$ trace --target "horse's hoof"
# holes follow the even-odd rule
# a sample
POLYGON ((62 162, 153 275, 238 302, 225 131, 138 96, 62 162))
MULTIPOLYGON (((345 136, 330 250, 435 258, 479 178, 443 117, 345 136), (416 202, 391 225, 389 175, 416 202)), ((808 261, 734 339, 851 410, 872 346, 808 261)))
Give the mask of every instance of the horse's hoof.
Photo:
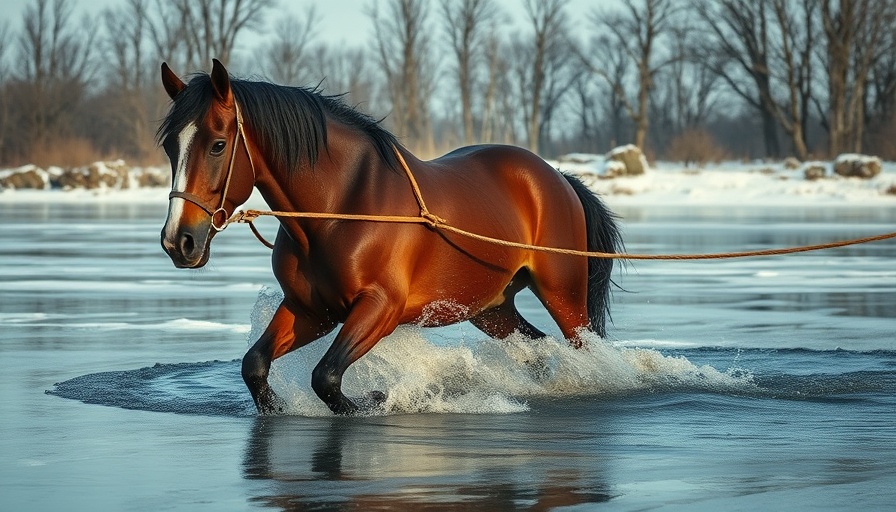
POLYGON ((380 391, 371 391, 366 396, 350 399, 346 398, 333 408, 333 412, 338 415, 351 416, 360 416, 371 415, 382 411, 382 407, 387 398, 386 394, 380 391))
POLYGON ((287 405, 285 401, 277 396, 262 404, 258 404, 257 409, 259 415, 264 416, 282 415, 286 413, 287 405))

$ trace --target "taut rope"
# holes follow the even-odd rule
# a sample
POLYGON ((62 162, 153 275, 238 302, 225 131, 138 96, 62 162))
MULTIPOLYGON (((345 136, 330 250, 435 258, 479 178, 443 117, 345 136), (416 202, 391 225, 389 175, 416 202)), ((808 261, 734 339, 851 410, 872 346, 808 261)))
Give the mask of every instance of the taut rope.
POLYGON ((236 212, 220 226, 214 225, 214 217, 218 212, 223 211, 239 138, 243 138, 243 142, 254 176, 255 170, 243 127, 243 121, 239 106, 235 103, 238 131, 231 157, 220 207, 213 212, 198 199, 183 193, 172 192, 171 197, 182 197, 198 204, 212 215, 212 225, 219 232, 232 223, 246 223, 259 241, 273 250, 274 245, 266 240, 252 223, 260 216, 272 216, 280 218, 299 218, 415 224, 422 224, 434 229, 447 231, 469 238, 501 246, 534 251, 586 257, 635 260, 702 260, 781 255, 849 246, 896 238, 896 232, 828 243, 785 248, 750 251, 700 254, 647 254, 613 253, 537 246, 490 237, 475 233, 453 226, 446 220, 430 212, 426 206, 419 186, 412 172, 398 149, 393 147, 396 156, 407 176, 420 210, 419 216, 405 216, 278 211, 247 209, 236 212))
POLYGON ((237 211, 226 223, 247 223, 257 238, 270 249, 274 247, 255 228, 253 221, 261 216, 269 216, 289 218, 302 218, 399 223, 412 223, 423 224, 435 229, 439 229, 477 240, 511 248, 577 256, 616 259, 641 260, 700 260, 782 255, 848 246, 896 238, 896 232, 873 236, 821 244, 775 249, 735 252, 700 254, 648 254, 614 253, 537 246, 490 237, 471 232, 451 225, 445 220, 431 213, 426 206, 422 194, 414 176, 403 157, 397 149, 393 149, 407 176, 420 209, 420 216, 402 216, 301 212, 271 211, 250 209, 237 211))

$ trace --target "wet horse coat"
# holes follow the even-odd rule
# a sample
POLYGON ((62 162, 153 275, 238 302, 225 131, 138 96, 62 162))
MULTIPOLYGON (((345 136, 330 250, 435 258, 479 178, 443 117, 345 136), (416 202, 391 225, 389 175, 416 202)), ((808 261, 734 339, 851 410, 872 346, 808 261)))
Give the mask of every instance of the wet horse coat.
MULTIPOLYGON (((162 82, 174 103, 158 134, 172 164, 173 182, 168 216, 161 236, 164 249, 177 267, 196 268, 206 264, 215 228, 257 188, 273 210, 415 216, 420 208, 393 151, 399 151, 416 179, 429 210, 458 227, 487 236, 536 245, 616 253, 621 243, 612 215, 582 183, 551 168, 541 158, 521 148, 495 145, 468 146, 426 163, 414 157, 374 120, 331 97, 306 89, 232 79, 217 60, 210 75, 196 75, 186 85, 163 63, 162 82), (237 127, 237 111, 245 118, 243 139, 237 127)), ((337 414, 357 413, 358 405, 342 393, 341 382, 345 370, 400 324, 442 325, 468 320, 491 337, 503 338, 517 331, 534 338, 545 336, 518 313, 513 297, 526 286, 540 299, 565 337, 578 347, 582 328, 604 336, 612 261, 508 248, 448 233, 425 225, 313 219, 281 218, 271 263, 285 297, 269 325, 243 359, 242 374, 260 413, 277 412, 283 406, 266 381, 271 361, 320 338, 342 324, 331 346, 312 373, 312 389, 337 414)))

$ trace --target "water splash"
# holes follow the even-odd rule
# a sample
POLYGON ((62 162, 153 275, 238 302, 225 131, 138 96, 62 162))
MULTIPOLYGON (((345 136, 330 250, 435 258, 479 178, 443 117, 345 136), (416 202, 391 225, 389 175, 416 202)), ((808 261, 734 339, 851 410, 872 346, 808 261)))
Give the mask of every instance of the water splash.
MULTIPOLYGON (((428 336, 429 330, 414 326, 401 326, 391 335, 383 339, 365 356, 349 368, 343 380, 343 392, 349 396, 364 396, 371 391, 381 391, 388 396, 376 413, 387 414, 418 413, 510 413, 528 411, 527 399, 536 397, 613 396, 649 391, 669 391, 748 392, 756 390, 752 375, 741 370, 720 371, 710 366, 697 366, 681 356, 666 356, 653 349, 620 347, 593 335, 585 335, 586 346, 582 349, 572 348, 565 340, 548 337, 534 341, 517 334, 499 341, 485 336, 437 343, 428 336)), ((290 414, 314 416, 331 414, 310 388, 310 374, 333 340, 333 334, 274 362, 270 376, 271 386, 288 401, 290 414)), ((250 344, 267 324, 282 299, 278 291, 263 288, 253 311, 250 344)))

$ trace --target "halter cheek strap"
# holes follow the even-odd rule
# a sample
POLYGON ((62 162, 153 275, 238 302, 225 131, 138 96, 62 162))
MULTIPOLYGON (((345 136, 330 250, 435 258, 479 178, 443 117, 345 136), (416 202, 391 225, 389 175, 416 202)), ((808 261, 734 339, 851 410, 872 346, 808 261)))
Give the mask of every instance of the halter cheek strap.
POLYGON ((216 209, 207 205, 206 201, 202 198, 192 193, 181 191, 171 191, 169 194, 169 201, 174 198, 180 198, 190 202, 199 207, 211 217, 211 225, 215 230, 219 232, 226 228, 229 216, 225 208, 226 201, 232 176, 237 147, 242 139, 253 174, 253 184, 256 178, 254 164, 246 140, 243 124, 243 119, 239 105, 235 100, 234 103, 237 126, 237 131, 226 176, 222 195, 219 207, 216 209), (215 223, 215 218, 219 213, 223 213, 223 221, 219 224, 215 223))

